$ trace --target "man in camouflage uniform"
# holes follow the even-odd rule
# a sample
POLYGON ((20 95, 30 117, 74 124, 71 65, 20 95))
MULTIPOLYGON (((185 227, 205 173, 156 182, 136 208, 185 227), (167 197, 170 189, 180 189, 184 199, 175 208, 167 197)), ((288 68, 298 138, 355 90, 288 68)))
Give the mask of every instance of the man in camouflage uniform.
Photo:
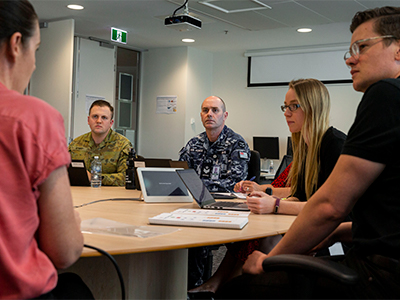
POLYGON ((225 125, 225 121, 228 115, 225 104, 221 98, 214 96, 210 96, 204 100, 201 109, 201 119, 206 131, 191 139, 179 152, 179 160, 187 161, 189 168, 195 169, 199 176, 210 191, 232 191, 236 183, 246 179, 248 170, 248 164, 250 157, 250 151, 248 146, 243 138, 225 125))
POLYGON ((90 172, 91 168, 91 162, 97 154, 102 162, 102 185, 125 186, 126 161, 128 157, 129 151, 132 146, 131 142, 125 137, 112 130, 111 127, 114 122, 113 117, 113 107, 107 101, 101 100, 97 100, 92 103, 89 112, 88 121, 91 131, 78 137, 71 142, 69 146, 69 150, 72 160, 84 160, 86 168, 88 172, 89 180, 91 176, 90 172))
MULTIPOLYGON (((179 160, 183 161, 187 161, 189 168, 193 168, 198 174, 210 191, 222 191, 220 192, 232 191, 236 183, 246 179, 248 171, 248 164, 250 157, 250 151, 248 146, 243 138, 225 125, 225 121, 228 115, 224 101, 220 98, 215 96, 210 96, 203 101, 201 109, 201 119, 206 131, 191 139, 179 152, 179 160)), ((204 278, 205 269, 210 253, 210 247, 189 248, 188 277, 188 288, 190 289, 203 283, 208 278, 204 278)))

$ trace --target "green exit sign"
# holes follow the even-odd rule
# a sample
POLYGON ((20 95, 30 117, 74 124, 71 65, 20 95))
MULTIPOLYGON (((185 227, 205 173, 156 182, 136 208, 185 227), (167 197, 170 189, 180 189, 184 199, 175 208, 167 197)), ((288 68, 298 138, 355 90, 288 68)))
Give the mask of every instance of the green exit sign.
POLYGON ((111 27, 111 40, 117 42, 125 44, 127 43, 127 32, 123 30, 111 27))

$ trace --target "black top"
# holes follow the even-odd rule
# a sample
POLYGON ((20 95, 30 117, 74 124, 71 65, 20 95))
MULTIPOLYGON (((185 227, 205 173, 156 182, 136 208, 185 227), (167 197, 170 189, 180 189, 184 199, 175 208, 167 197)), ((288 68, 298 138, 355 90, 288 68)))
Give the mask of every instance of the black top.
MULTIPOLYGON (((324 183, 329 176, 333 169, 342 151, 342 148, 346 139, 346 135, 342 132, 338 130, 331 126, 325 133, 322 139, 320 151, 319 150, 320 160, 319 171, 318 175, 317 190, 324 183)), ((301 201, 307 201, 305 189, 304 169, 302 173, 299 176, 299 182, 297 191, 295 192, 293 196, 298 198, 301 201)))
POLYGON ((350 129, 348 137, 343 149, 343 154, 347 154, 387 165, 383 171, 354 206, 352 211, 353 227, 353 240, 355 249, 364 254, 379 254, 396 258, 400 258, 400 78, 382 80, 370 86, 365 93, 358 107, 355 121, 350 129))

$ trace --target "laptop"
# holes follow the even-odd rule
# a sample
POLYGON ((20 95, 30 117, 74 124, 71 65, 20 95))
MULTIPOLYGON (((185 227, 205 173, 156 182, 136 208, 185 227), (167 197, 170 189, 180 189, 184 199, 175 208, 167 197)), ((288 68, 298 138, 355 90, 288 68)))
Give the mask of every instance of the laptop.
POLYGON ((163 167, 170 168, 170 161, 172 161, 171 159, 155 158, 146 158, 144 159, 145 163, 145 167, 163 167))
POLYGON ((176 172, 177 168, 160 168, 138 167, 137 171, 139 182, 143 196, 144 201, 149 203, 154 202, 193 202, 193 198, 176 172))
POLYGON ((181 170, 177 169, 176 172, 182 180, 185 185, 192 195, 199 207, 203 209, 209 209, 232 210, 249 211, 247 204, 243 202, 223 201, 215 201, 213 197, 208 190, 196 172, 192 169, 181 170))
POLYGON ((155 167, 159 168, 163 167, 168 168, 172 167, 173 168, 185 168, 185 163, 187 169, 187 162, 175 162, 171 160, 173 159, 155 158, 143 158, 141 159, 135 159, 134 163, 135 171, 135 185, 136 189, 140 190, 141 188, 140 184, 138 179, 137 168, 142 167, 155 167))
POLYGON ((72 160, 68 168, 68 173, 71 187, 72 186, 90 186, 90 182, 87 173, 85 165, 84 160, 72 160))
POLYGON ((188 168, 188 163, 185 161, 172 161, 171 159, 170 163, 170 167, 173 168, 179 168, 188 169, 189 167, 188 168))

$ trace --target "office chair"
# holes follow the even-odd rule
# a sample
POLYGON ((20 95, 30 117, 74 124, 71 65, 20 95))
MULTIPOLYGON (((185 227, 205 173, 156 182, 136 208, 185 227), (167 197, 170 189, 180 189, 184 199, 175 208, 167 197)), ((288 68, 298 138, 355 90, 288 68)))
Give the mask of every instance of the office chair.
POLYGON ((260 181, 261 164, 260 159, 260 155, 258 151, 254 150, 250 150, 251 154, 249 163, 248 164, 248 175, 246 179, 249 180, 253 177, 255 176, 254 182, 259 183, 260 181))
POLYGON ((274 180, 278 178, 279 176, 287 167, 292 161, 293 160, 292 156, 286 155, 284 155, 284 156, 277 170, 276 169, 274 180))
MULTIPOLYGON (((255 150, 250 150, 251 155, 250 158, 248 165, 248 175, 246 179, 248 180, 255 176, 256 177, 253 181, 257 183, 259 183, 260 179, 261 165, 259 152, 255 150)), ((210 255, 208 257, 207 263, 205 268, 205 272, 204 272, 206 280, 211 277, 212 273, 213 259, 213 255, 212 251, 210 251, 210 255)), ((212 250, 217 250, 219 249, 221 245, 216 245, 212 246, 207 246, 212 250)))
MULTIPOLYGON (((281 271, 288 272, 291 283, 293 295, 293 298, 310 299, 313 294, 313 286, 318 277, 325 277, 349 286, 356 284, 359 278, 357 273, 353 270, 332 260, 304 255, 292 254, 284 254, 271 257, 264 260, 262 265, 264 272, 281 271)), ((342 256, 337 256, 337 258, 344 257, 342 256)))

